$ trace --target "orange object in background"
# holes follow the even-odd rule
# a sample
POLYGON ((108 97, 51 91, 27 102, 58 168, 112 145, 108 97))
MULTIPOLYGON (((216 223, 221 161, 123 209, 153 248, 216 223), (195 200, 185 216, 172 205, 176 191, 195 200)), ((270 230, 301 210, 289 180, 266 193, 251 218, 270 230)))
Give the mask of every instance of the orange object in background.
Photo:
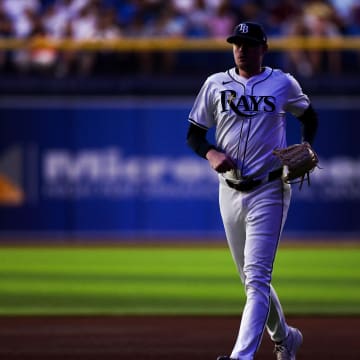
POLYGON ((2 174, 0 174, 0 206, 3 205, 17 206, 22 204, 24 200, 24 194, 23 190, 13 183, 11 181, 8 177, 2 174))

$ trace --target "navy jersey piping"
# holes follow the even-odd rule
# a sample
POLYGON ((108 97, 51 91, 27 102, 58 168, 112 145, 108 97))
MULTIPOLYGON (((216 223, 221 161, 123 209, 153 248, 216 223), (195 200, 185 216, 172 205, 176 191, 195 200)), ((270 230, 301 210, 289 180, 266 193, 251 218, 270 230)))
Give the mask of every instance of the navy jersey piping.
MULTIPOLYGON (((236 80, 230 73, 231 68, 228 71, 227 69, 227 74, 235 83, 240 84, 243 88, 243 92, 245 95, 246 86, 241 82, 236 80)), ((244 122, 242 122, 241 130, 239 136, 237 150, 237 154, 236 159, 238 162, 239 154, 239 150, 242 136, 243 126, 244 122)), ((242 176, 243 170, 243 165, 240 170, 240 176, 242 176)), ((236 177, 238 177, 238 173, 236 171, 236 177)))
POLYGON ((188 118, 189 122, 205 130, 209 130, 209 128, 196 122, 194 119, 190 118, 189 119, 188 118))
POLYGON ((241 84, 244 89, 244 94, 246 89, 246 88, 244 84, 241 82, 237 80, 233 77, 232 76, 230 73, 230 69, 231 70, 230 68, 228 71, 227 69, 227 73, 230 78, 235 82, 239 84, 241 84))
POLYGON ((271 68, 270 67, 271 71, 268 76, 263 79, 260 80, 252 85, 251 91, 251 95, 253 95, 253 91, 255 86, 262 82, 266 81, 270 76, 272 76, 274 70, 271 68))

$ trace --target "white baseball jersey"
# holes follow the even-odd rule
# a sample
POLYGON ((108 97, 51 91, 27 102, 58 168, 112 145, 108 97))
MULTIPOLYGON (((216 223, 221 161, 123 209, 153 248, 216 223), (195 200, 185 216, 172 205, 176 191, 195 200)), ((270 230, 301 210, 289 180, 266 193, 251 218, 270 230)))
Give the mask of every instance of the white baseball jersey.
POLYGON ((207 78, 200 91, 195 101, 189 116, 190 122, 206 130, 216 125, 216 147, 230 156, 237 165, 237 171, 230 171, 224 175, 230 179, 239 179, 249 176, 256 178, 260 178, 281 165, 272 152, 276 147, 286 147, 286 132, 285 113, 289 112, 295 116, 301 116, 310 103, 309 98, 303 93, 299 84, 292 76, 277 69, 265 67, 263 72, 248 79, 237 74, 235 67, 227 71, 214 74, 207 78))

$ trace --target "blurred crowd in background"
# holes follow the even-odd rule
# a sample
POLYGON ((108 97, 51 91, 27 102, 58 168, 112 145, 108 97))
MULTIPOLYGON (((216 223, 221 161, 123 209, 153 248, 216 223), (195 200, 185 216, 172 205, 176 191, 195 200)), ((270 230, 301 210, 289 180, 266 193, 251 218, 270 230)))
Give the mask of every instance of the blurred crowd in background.
MULTIPOLYGON (((235 25, 245 20, 260 21, 264 26, 269 36, 280 36, 297 35, 313 37, 318 35, 328 37, 360 35, 360 4, 358 0, 187 0, 0 0, 0 38, 12 38, 23 39, 38 38, 83 40, 96 39, 146 38, 151 37, 216 38, 225 39, 232 31, 235 25)), ((139 54, 89 51, 62 51, 49 47, 36 49, 3 49, 0 55, 0 71, 4 73, 15 72, 20 73, 35 72, 62 77, 73 74, 90 75, 100 71, 109 72, 134 72, 151 73, 160 61, 161 71, 169 73, 176 71, 177 53, 166 51, 157 55, 160 60, 152 54, 143 53, 139 54)), ((349 68, 344 64, 341 53, 336 51, 327 52, 328 57, 321 51, 293 51, 286 54, 286 68, 307 78, 324 71, 340 74, 349 68)), ((354 71, 360 70, 360 49, 354 49, 351 60, 356 62, 350 67, 354 71)))

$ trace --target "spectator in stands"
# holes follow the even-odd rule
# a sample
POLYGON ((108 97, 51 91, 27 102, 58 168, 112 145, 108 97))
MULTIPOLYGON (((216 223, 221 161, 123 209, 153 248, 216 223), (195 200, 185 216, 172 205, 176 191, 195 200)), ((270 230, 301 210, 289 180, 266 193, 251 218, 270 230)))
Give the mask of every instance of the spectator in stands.
POLYGON ((70 20, 70 24, 72 32, 72 38, 75 40, 87 40, 92 39, 95 37, 97 30, 98 17, 99 15, 97 6, 93 3, 89 3, 80 10, 78 15, 74 17, 70 20))
MULTIPOLYGON (((265 0, 86 0, 0 0, 0 37, 15 37, 25 39, 30 37, 56 39, 68 38, 78 40, 85 40, 126 36, 139 38, 144 37, 171 37, 185 36, 222 38, 232 31, 234 24, 246 20, 258 21, 264 24, 269 34, 277 36, 292 35, 334 37, 344 34, 359 35, 358 9, 360 5, 358 0, 275 0, 270 2, 265 0)), ((48 48, 31 54, 25 49, 11 52, 11 61, 19 71, 26 71, 31 68, 29 56, 39 65, 52 64, 55 57, 60 67, 57 71, 58 76, 73 73, 74 68, 81 74, 91 74, 96 66, 99 52, 65 51, 55 51, 48 48)), ((321 51, 301 51, 290 51, 286 56, 290 70, 305 76, 310 76, 323 70, 338 74, 341 70, 341 57, 339 52, 321 51)), ((135 70, 134 65, 148 73, 156 70, 157 63, 160 71, 171 72, 176 64, 176 53, 166 51, 163 58, 160 50, 156 55, 148 53, 134 53, 134 57, 138 59, 137 65, 129 54, 119 53, 113 55, 114 59, 122 58, 128 67, 135 70)), ((0 68, 5 62, 6 57, 3 52, 0 56, 0 68)), ((102 52, 100 57, 106 57, 110 60, 107 53, 102 52)))
POLYGON ((209 26, 209 35, 212 37, 222 39, 226 37, 227 35, 231 33, 236 24, 236 17, 233 12, 229 0, 223 0, 220 4, 216 9, 215 13, 211 16, 208 22, 209 26))
POLYGON ((42 18, 43 18, 43 23, 46 33, 50 38, 55 39, 61 39, 65 37, 67 27, 70 20, 70 16, 62 9, 58 7, 56 3, 51 4, 44 10, 42 18))
POLYGON ((239 4, 237 5, 236 10, 237 18, 236 23, 240 23, 244 21, 248 21, 249 19, 256 22, 265 23, 265 18, 263 8, 256 2, 249 0, 244 0, 239 4))
MULTIPOLYGON (((123 31, 118 20, 117 15, 116 8, 110 7, 101 11, 101 16, 98 16, 97 19, 96 39, 112 40, 116 40, 120 39, 124 36, 123 31)), ((116 71, 116 69, 121 62, 124 53, 115 52, 106 50, 97 51, 96 67, 99 71, 107 73, 116 71)))
POLYGON ((193 6, 189 12, 184 15, 187 20, 186 25, 186 36, 193 37, 209 37, 209 29, 208 24, 212 13, 206 6, 205 0, 197 0, 193 2, 193 6))
POLYGON ((288 28, 290 24, 302 15, 302 7, 301 3, 297 0, 278 0, 268 6, 267 11, 267 15, 263 21, 265 25, 268 34, 276 36, 283 36, 288 28))
MULTIPOLYGON (((351 11, 350 20, 347 27, 347 34, 353 36, 360 36, 360 4, 358 3, 352 5, 351 11)), ((360 68, 360 51, 358 48, 355 52, 357 65, 357 69, 359 72, 360 68)))
MULTIPOLYGON (((75 15, 76 12, 72 15, 67 25, 65 37, 79 41, 83 41, 95 39, 97 32, 98 16, 100 16, 97 2, 88 1, 86 4, 83 0, 72 0, 79 3, 77 10, 80 11, 75 15)), ((91 51, 83 51, 79 50, 75 51, 67 51, 62 54, 62 60, 61 69, 59 69, 58 75, 63 76, 70 72, 74 72, 84 76, 90 75, 95 64, 96 56, 95 52, 91 51)))
POLYGON ((61 13, 61 16, 69 20, 76 18, 84 7, 89 4, 90 0, 54 0, 54 4, 57 12, 61 13))
POLYGON ((96 38, 103 39, 117 39, 123 37, 123 32, 117 19, 116 9, 112 8, 108 8, 101 11, 101 16, 97 16, 97 21, 96 38))
MULTIPOLYGON (((3 4, 0 1, 0 39, 5 38, 11 38, 13 35, 13 24, 10 18, 3 8, 3 4)), ((10 58, 10 51, 5 50, 1 50, 0 53, 0 69, 3 69, 8 67, 10 58)))
MULTIPOLYGON (((184 17, 178 13, 171 2, 168 2, 160 12, 159 16, 151 21, 146 28, 146 36, 162 38, 180 38, 185 36, 186 32, 186 22, 184 17)), ((176 63, 176 51, 170 49, 166 49, 161 52, 156 54, 152 51, 152 56, 147 58, 146 71, 149 72, 159 70, 164 73, 171 73, 173 70, 176 63), (155 68, 155 63, 159 68, 155 68)))
MULTIPOLYGON (((296 36, 302 36, 312 38, 322 37, 329 38, 333 38, 341 35, 340 26, 338 19, 334 14, 334 9, 327 2, 320 0, 308 0, 301 10, 301 15, 291 18, 285 31, 285 35, 296 36)), ((287 53, 289 71, 293 71, 296 73, 305 77, 309 77, 315 74, 320 74, 328 69, 333 74, 341 73, 341 54, 337 51, 333 51, 311 50, 295 49, 297 50, 289 50, 287 53)))
POLYGON ((22 22, 27 16, 26 14, 30 12, 33 14, 38 14, 41 8, 41 4, 40 0, 1 0, 3 10, 9 17, 13 23, 15 31, 15 35, 20 37, 25 36, 29 33, 24 34, 24 31, 27 31, 27 27, 22 28, 22 22), (20 22, 20 25, 16 24, 20 22))
POLYGON ((178 13, 170 2, 160 11, 159 16, 149 23, 149 25, 147 28, 147 35, 151 37, 171 37, 169 38, 184 37, 186 28, 186 23, 185 19, 182 15, 178 13))
POLYGON ((351 25, 353 18, 352 20, 353 11, 354 7, 359 6, 359 0, 329 0, 329 2, 335 11, 335 13, 339 19, 341 19, 342 23, 344 24, 345 28, 346 29, 348 25, 351 25))
MULTIPOLYGON (((340 29, 341 25, 338 17, 337 17, 333 7, 324 0, 308 0, 308 2, 304 7, 304 23, 311 37, 318 37, 333 38, 341 35, 340 29)), ((339 74, 341 71, 341 59, 339 51, 327 51, 313 50, 309 52, 309 58, 312 68, 312 72, 317 74, 323 72, 323 69, 327 67, 332 74, 339 74)))
MULTIPOLYGON (((48 45, 40 45, 29 49, 28 52, 29 69, 32 73, 43 74, 53 74, 58 60, 58 50, 54 46, 48 45)), ((32 41, 41 43, 49 39, 49 35, 47 33, 43 22, 43 18, 39 17, 35 17, 33 21, 33 27, 29 37, 32 41)))
POLYGON ((347 19, 347 21, 346 34, 355 36, 359 36, 360 34, 360 2, 355 2, 357 3, 353 3, 349 11, 349 16, 347 19))
MULTIPOLYGON (((313 73, 313 68, 309 57, 309 53, 307 50, 299 49, 290 49, 285 55, 285 63, 286 61, 285 69, 293 73, 295 73, 304 77, 310 77, 313 73)), ((297 16, 292 18, 287 27, 285 31, 285 35, 290 36, 308 37, 311 34, 305 24, 303 16, 297 16)))
MULTIPOLYGON (((23 39, 42 40, 47 37, 47 33, 43 25, 43 20, 41 16, 42 5, 39 0, 2 0, 2 7, 11 20, 12 35, 18 38, 23 39)), ((28 49, 25 48, 14 51, 12 61, 18 71, 25 72, 30 72, 35 70, 46 71, 53 69, 57 59, 56 51, 50 47, 37 47, 28 49)))
MULTIPOLYGON (((34 31, 36 22, 38 21, 36 10, 30 7, 24 7, 22 12, 17 15, 16 19, 13 20, 13 28, 15 37, 22 39, 30 39, 34 31)), ((17 49, 17 50, 13 52, 13 58, 12 60, 14 64, 16 69, 21 72, 28 72, 31 67, 30 52, 27 48, 17 49)))

